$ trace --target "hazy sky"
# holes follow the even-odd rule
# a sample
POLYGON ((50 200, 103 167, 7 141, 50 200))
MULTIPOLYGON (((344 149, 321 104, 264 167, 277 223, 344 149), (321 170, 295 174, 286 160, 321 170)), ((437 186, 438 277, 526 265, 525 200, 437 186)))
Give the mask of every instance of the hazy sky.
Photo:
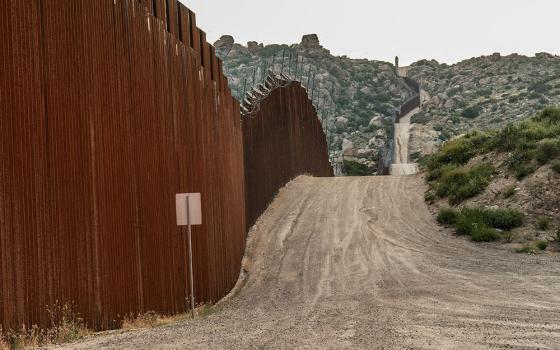
POLYGON ((303 34, 318 33, 322 45, 336 55, 347 55, 353 58, 364 58, 393 61, 395 54, 400 57, 401 63, 406 64, 425 58, 451 63, 475 56, 486 55, 495 52, 506 54, 515 52, 528 55, 544 51, 560 55, 560 0, 344 0, 340 1, 326 0, 180 0, 196 13, 199 26, 208 33, 208 41, 212 43, 223 34, 232 34, 238 43, 244 44, 251 40, 266 43, 298 43, 303 34))

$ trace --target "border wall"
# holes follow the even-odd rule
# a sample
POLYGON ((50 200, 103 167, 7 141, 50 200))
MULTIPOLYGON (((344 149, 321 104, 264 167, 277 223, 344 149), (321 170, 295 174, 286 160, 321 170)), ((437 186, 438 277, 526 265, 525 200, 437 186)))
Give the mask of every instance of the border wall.
POLYGON ((242 105, 245 166, 247 225, 251 227, 273 199, 278 190, 298 175, 305 174, 320 177, 330 177, 335 176, 329 160, 326 139, 321 122, 317 116, 317 112, 305 89, 300 82, 292 81, 289 76, 270 73, 263 84, 249 92, 242 105))
POLYGON ((247 233, 246 198, 259 198, 258 203, 268 202, 276 188, 298 173, 314 173, 312 158, 299 158, 304 151, 316 156, 319 151, 308 149, 284 154, 282 164, 295 164, 284 174, 271 153, 266 162, 244 155, 244 144, 258 145, 272 153, 283 144, 292 147, 318 147, 324 135, 318 134, 316 116, 302 101, 305 92, 295 87, 277 91, 262 103, 262 114, 242 125, 239 103, 232 97, 213 47, 206 42, 205 33, 196 27, 196 15, 174 0, 7 0, 0 8, 0 279, 0 323, 4 330, 33 324, 49 326, 48 308, 56 303, 71 303, 92 329, 116 328, 121 317, 151 310, 168 315, 188 309, 185 236, 176 225, 174 196, 180 192, 202 192, 203 225, 193 228, 195 296, 197 303, 216 301, 228 293, 237 281, 247 233), (279 173, 282 179, 269 182, 266 188, 256 187, 254 175, 279 173), (267 129, 266 139, 257 139, 257 124, 267 129))

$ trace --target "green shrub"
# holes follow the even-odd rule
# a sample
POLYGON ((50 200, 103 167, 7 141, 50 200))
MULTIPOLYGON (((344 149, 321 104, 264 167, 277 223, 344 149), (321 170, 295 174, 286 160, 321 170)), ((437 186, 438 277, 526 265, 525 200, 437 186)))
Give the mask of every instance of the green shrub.
POLYGON ((469 235, 478 227, 484 224, 483 214, 483 210, 478 208, 463 208, 457 217, 455 225, 456 232, 461 235, 469 235))
POLYGON ((527 254, 534 253, 535 251, 535 247, 531 245, 525 245, 525 246, 515 249, 515 252, 518 253, 523 253, 527 254))
POLYGON ((550 107, 545 109, 535 117, 533 119, 536 121, 542 122, 543 121, 551 123, 560 123, 560 108, 554 108, 550 107))
POLYGON ((483 97, 487 97, 491 96, 493 92, 491 88, 483 88, 477 91, 478 96, 483 97))
POLYGON ((462 117, 466 118, 473 119, 479 116, 481 112, 481 111, 480 107, 476 106, 472 106, 474 107, 469 107, 463 110, 461 114, 462 117))
POLYGON ((484 218, 484 222, 490 226, 496 228, 505 230, 509 230, 518 227, 522 226, 524 221, 524 214, 514 209, 487 209, 483 211, 484 218))
POLYGON ((510 155, 510 156, 506 161, 509 169, 512 170, 517 179, 520 180, 531 174, 536 170, 536 166, 532 162, 532 154, 528 151, 516 151, 510 155))
POLYGON ((425 197, 425 201, 431 204, 435 202, 437 198, 437 196, 434 191, 428 190, 430 191, 426 191, 425 194, 424 199, 425 197))
POLYGON ((560 174, 560 161, 556 161, 558 162, 553 163, 552 167, 551 167, 555 172, 560 174))
POLYGON ((548 91, 548 88, 545 82, 539 81, 536 82, 531 84, 528 88, 529 91, 533 91, 536 93, 544 93, 548 91))
POLYGON ((503 191, 503 197, 507 199, 515 195, 516 193, 516 188, 514 185, 506 187, 503 191))
POLYGON ((452 226, 456 223, 457 219, 457 214, 456 210, 449 208, 441 208, 439 212, 437 218, 437 222, 440 224, 448 226, 452 226))
POLYGON ((550 218, 546 217, 539 217, 536 222, 536 226, 538 230, 545 231, 549 229, 551 221, 550 218))
POLYGON ((560 227, 558 230, 557 228, 555 239, 556 243, 560 246, 560 227))
POLYGON ((495 229, 510 230, 514 228, 519 227, 523 224, 524 216, 521 212, 511 209, 496 209, 472 208, 464 207, 459 212, 455 212, 455 216, 447 210, 442 210, 438 215, 438 222, 451 224, 455 226, 457 234, 464 235, 469 235, 475 241, 495 241, 503 236, 495 229))
POLYGON ((475 241, 476 242, 490 242, 499 240, 501 237, 500 233, 495 229, 487 227, 488 226, 478 226, 477 225, 471 234, 471 240, 475 241))
POLYGON ((552 160, 560 155, 560 139, 554 139, 548 138, 550 139, 545 139, 540 142, 537 147, 536 156, 536 160, 541 164, 545 164, 552 160))
POLYGON ((440 178, 445 174, 450 172, 456 169, 457 167, 456 165, 450 164, 445 164, 447 165, 430 170, 429 171, 427 175, 427 181, 432 181, 436 180, 440 178))
POLYGON ((448 197, 450 205, 455 205, 460 203, 464 200, 472 197, 484 191, 488 185, 492 177, 495 172, 495 168, 489 163, 483 163, 469 170, 461 168, 456 169, 443 174, 436 187, 436 194, 440 197, 448 197))
POLYGON ((544 240, 541 240, 536 243, 536 247, 540 250, 546 250, 546 249, 548 246, 548 242, 544 240))
POLYGON ((462 137, 445 143, 438 152, 431 156, 426 158, 425 164, 429 170, 435 170, 442 167, 455 165, 456 166, 465 164, 476 155, 492 148, 492 139, 494 134, 489 132, 472 132, 462 137))
POLYGON ((343 163, 346 175, 351 176, 369 176, 373 175, 373 171, 366 166, 366 165, 358 163, 358 162, 348 160, 344 160, 344 162, 343 163))

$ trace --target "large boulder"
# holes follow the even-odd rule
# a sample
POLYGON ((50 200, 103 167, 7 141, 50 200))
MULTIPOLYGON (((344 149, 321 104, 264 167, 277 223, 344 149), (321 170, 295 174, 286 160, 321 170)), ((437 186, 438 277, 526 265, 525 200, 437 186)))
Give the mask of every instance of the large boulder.
POLYGON ((317 34, 307 34, 309 35, 304 35, 300 44, 300 47, 306 49, 317 49, 322 48, 319 41, 317 34))
POLYGON ((244 57, 249 57, 251 54, 249 50, 243 46, 239 44, 234 44, 233 46, 227 55, 227 57, 234 59, 244 57))
POLYGON ((337 117, 335 121, 335 125, 337 128, 338 129, 344 130, 347 128, 349 121, 347 118, 343 117, 337 117))
POLYGON ((454 99, 450 99, 446 101, 444 105, 444 108, 448 109, 452 109, 456 107, 457 105, 456 100, 454 99))
POLYGON ((347 139, 343 139, 342 148, 342 154, 345 156, 356 156, 357 152, 353 142, 347 139))
POLYGON ((366 158, 366 159, 371 157, 372 156, 374 151, 371 149, 359 149, 357 152, 357 157, 360 158, 366 158))
POLYGON ((234 37, 230 35, 222 35, 221 38, 214 43, 214 46, 217 52, 227 55, 232 48, 234 44, 234 37))
POLYGON ((369 122, 369 126, 371 126, 379 128, 383 126, 383 116, 379 114, 375 115, 374 115, 369 122))
POLYGON ((264 47, 262 43, 260 44, 255 41, 249 41, 247 44, 247 48, 251 54, 255 55, 256 54, 264 47))

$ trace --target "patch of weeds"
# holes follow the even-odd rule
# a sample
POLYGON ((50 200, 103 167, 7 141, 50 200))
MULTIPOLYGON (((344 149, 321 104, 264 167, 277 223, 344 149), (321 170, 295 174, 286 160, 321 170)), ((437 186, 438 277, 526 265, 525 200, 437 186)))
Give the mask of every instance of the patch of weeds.
POLYGON ((559 247, 560 249, 560 228, 558 229, 557 229, 555 237, 555 241, 559 247))
POLYGON ((477 106, 472 106, 474 107, 469 107, 463 110, 461 114, 462 117, 470 119, 473 119, 479 116, 481 112, 481 108, 477 106))
POLYGON ((538 230, 543 231, 545 231, 549 229, 551 223, 551 219, 547 217, 539 217, 536 222, 536 226, 538 230))
POLYGON ((451 226, 455 225, 455 224, 457 220, 457 211, 453 209, 449 208, 441 208, 437 216, 437 222, 442 225, 451 226))
POLYGON ((216 306, 209 304, 205 304, 201 306, 196 310, 198 316, 202 317, 206 317, 211 315, 217 312, 218 311, 216 306))
POLYGON ((526 245, 519 248, 515 249, 515 252, 518 253, 522 253, 529 254, 534 253, 536 249, 535 248, 533 245, 526 245))
POLYGON ((517 191, 515 186, 513 185, 505 188, 502 193, 504 198, 509 198, 515 195, 517 191))
POLYGON ((536 118, 533 118, 537 121, 544 121, 552 123, 560 123, 560 108, 556 108, 551 107, 544 109, 536 118))
POLYGON ((483 163, 470 169, 460 168, 444 173, 436 185, 436 193, 440 198, 448 197, 450 205, 456 205, 467 199, 472 197, 484 191, 490 182, 492 177, 495 173, 495 169, 490 163, 483 163))
POLYGON ((560 174, 560 161, 556 161, 558 162, 553 163, 551 167, 556 173, 560 174))
POLYGON ((506 161, 509 169, 512 170, 518 180, 521 180, 527 176, 531 174, 536 170, 536 166, 532 162, 532 155, 529 151, 516 152, 512 153, 506 161))
POLYGON ((555 138, 549 138, 543 140, 538 143, 535 157, 538 162, 542 165, 547 163, 551 160, 559 156, 560 154, 560 140, 555 138))
POLYGON ((86 326, 83 320, 69 303, 62 305, 57 302, 55 304, 47 308, 50 319, 51 328, 43 329, 35 325, 28 327, 24 326, 20 329, 2 333, 0 330, 0 350, 7 344, 9 349, 20 349, 32 347, 41 347, 53 344, 59 344, 73 342, 83 338, 92 332, 86 326))
POLYGON ((521 212, 511 209, 495 209, 473 208, 463 208, 458 211, 451 209, 444 209, 440 210, 437 219, 440 224, 454 226, 457 234, 470 236, 473 241, 480 242, 484 241, 486 242, 498 240, 502 238, 512 237, 507 231, 521 226, 524 220, 524 216, 521 212), (498 229, 506 231, 505 233, 498 232, 498 229))
POLYGON ((8 341, 4 335, 0 327, 0 350, 10 350, 10 345, 8 341))
POLYGON ((128 316, 123 318, 121 325, 121 329, 135 329, 148 328, 152 328, 160 324, 161 316, 156 313, 157 312, 151 311, 147 311, 149 312, 141 313, 136 315, 132 315, 132 314, 128 316))
POLYGON ((506 231, 502 233, 502 237, 504 241, 504 242, 509 243, 513 242, 514 238, 514 236, 513 232, 509 231, 506 231))
POLYGON ((522 226, 524 221, 524 214, 514 209, 484 209, 483 214, 484 222, 492 227, 504 230, 510 230, 522 226))
POLYGON ((424 198, 427 203, 432 204, 436 201, 437 197, 436 193, 434 192, 435 191, 429 190, 425 192, 424 198))
POLYGON ((536 246, 539 250, 544 251, 548 246, 548 241, 543 240, 539 240, 541 241, 536 242, 536 246))
POLYGON ((152 328, 173 323, 177 322, 182 320, 191 318, 190 313, 184 313, 173 315, 161 315, 153 311, 147 311, 147 312, 136 314, 138 315, 130 315, 122 319, 121 328, 126 329, 141 329, 152 328))
POLYGON ((455 165, 451 164, 447 164, 430 170, 429 171, 427 175, 426 180, 430 182, 436 180, 440 178, 445 174, 450 172, 456 169, 458 167, 455 165))
POLYGON ((50 331, 51 333, 51 339, 53 343, 63 343, 72 342, 80 339, 91 332, 87 328, 83 320, 76 311, 75 312, 73 307, 68 304, 62 305, 56 302, 52 307, 47 309, 50 316, 50 321, 53 326, 50 331))
POLYGON ((474 230, 472 231, 470 236, 472 241, 479 242, 489 242, 496 241, 502 238, 501 235, 496 229, 482 225, 474 228, 474 230))
POLYGON ((447 166, 453 165, 457 166, 466 164, 471 159, 479 153, 491 148, 492 137, 493 133, 489 132, 472 132, 462 137, 445 143, 438 152, 424 160, 424 164, 430 171, 447 166))

